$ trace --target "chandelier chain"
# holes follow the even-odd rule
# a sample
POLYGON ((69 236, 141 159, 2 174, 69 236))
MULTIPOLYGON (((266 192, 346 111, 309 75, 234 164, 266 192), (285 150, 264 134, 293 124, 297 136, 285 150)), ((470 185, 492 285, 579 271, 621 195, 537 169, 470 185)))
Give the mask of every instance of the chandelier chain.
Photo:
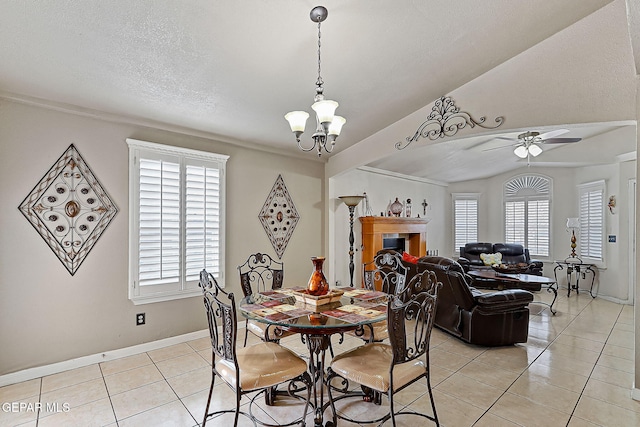
POLYGON ((323 81, 321 77, 321 22, 318 22, 318 78, 316 84, 320 90, 321 86, 322 88, 323 82, 323 81))

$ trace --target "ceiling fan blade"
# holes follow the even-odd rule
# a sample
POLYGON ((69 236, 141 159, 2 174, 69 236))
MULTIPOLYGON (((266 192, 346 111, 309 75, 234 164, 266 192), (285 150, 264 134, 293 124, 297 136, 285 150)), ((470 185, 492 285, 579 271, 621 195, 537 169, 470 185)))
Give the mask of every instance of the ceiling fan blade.
POLYGON ((517 137, 502 137, 498 136, 493 139, 496 139, 511 141, 516 141, 517 139, 517 137))
POLYGON ((569 132, 569 130, 567 129, 556 129, 558 130, 551 131, 538 135, 537 139, 547 140, 551 138, 554 138, 563 134, 565 134, 569 132))
POLYGON ((582 138, 552 138, 541 141, 541 143, 548 144, 574 143, 582 140, 582 138))
POLYGON ((506 148, 513 147, 514 147, 521 144, 519 143, 513 143, 511 144, 503 145, 495 147, 484 149, 482 150, 483 152, 506 148))

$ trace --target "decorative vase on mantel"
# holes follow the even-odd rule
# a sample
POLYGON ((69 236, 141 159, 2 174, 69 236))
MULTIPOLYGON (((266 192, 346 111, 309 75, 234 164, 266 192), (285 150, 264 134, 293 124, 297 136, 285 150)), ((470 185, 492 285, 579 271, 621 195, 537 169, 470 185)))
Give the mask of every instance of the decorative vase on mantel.
POLYGON ((403 211, 403 206, 401 202, 399 201, 397 197, 396 197, 394 202, 390 205, 390 211, 393 216, 400 217, 403 211))
POLYGON ((325 260, 325 257, 312 257, 311 260, 313 264, 314 268, 308 283, 307 290, 308 294, 315 296, 319 296, 327 294, 329 290, 329 285, 327 280, 323 273, 323 264, 325 260))

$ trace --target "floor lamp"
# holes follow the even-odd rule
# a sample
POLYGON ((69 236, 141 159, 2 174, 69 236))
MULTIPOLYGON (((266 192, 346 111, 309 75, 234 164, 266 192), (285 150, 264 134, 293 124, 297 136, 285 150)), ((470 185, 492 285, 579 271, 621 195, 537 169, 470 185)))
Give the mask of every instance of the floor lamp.
POLYGON ((354 254, 354 241, 353 224, 354 212, 355 208, 365 196, 338 196, 347 206, 349 210, 350 221, 350 225, 349 244, 350 242, 349 255, 350 260, 349 262, 350 286, 353 287, 354 264, 353 260, 354 254))

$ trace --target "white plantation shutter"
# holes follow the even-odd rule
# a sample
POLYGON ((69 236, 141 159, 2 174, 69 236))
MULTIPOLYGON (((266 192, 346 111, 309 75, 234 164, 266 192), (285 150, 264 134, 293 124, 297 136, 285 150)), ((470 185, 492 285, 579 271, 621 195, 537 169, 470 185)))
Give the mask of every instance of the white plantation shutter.
POLYGON ((205 268, 216 277, 220 269, 219 257, 220 253, 220 179, 219 170, 200 166, 187 165, 186 173, 186 280, 198 280, 200 271, 205 268))
POLYGON ((527 213, 527 247, 531 253, 540 256, 549 256, 550 237, 549 233, 550 227, 550 220, 549 222, 550 211, 549 200, 530 200, 527 204, 528 208, 527 213))
POLYGON ((519 243, 524 244, 525 240, 525 201, 507 201, 505 204, 505 243, 519 243))
POLYGON ((548 178, 537 175, 521 175, 505 183, 504 189, 505 243, 518 243, 529 249, 531 256, 546 257, 550 255, 550 218, 551 182, 548 178))
POLYGON ((599 261, 603 261, 604 221, 604 202, 605 184, 603 180, 598 182, 586 184, 579 186, 579 217, 580 221, 579 240, 579 246, 578 250, 581 257, 599 261))
POLYGON ((467 243, 478 242, 478 195, 474 194, 453 194, 454 212, 454 247, 456 251, 467 243))
POLYGON ((223 286, 224 204, 224 173, 227 156, 127 139, 130 149, 130 286, 129 297, 135 304, 153 302, 199 295, 198 283, 200 271, 204 268, 215 276, 219 283, 223 286))
POLYGON ((178 282, 180 273, 180 164, 158 160, 140 159, 139 226, 139 286, 178 282))

